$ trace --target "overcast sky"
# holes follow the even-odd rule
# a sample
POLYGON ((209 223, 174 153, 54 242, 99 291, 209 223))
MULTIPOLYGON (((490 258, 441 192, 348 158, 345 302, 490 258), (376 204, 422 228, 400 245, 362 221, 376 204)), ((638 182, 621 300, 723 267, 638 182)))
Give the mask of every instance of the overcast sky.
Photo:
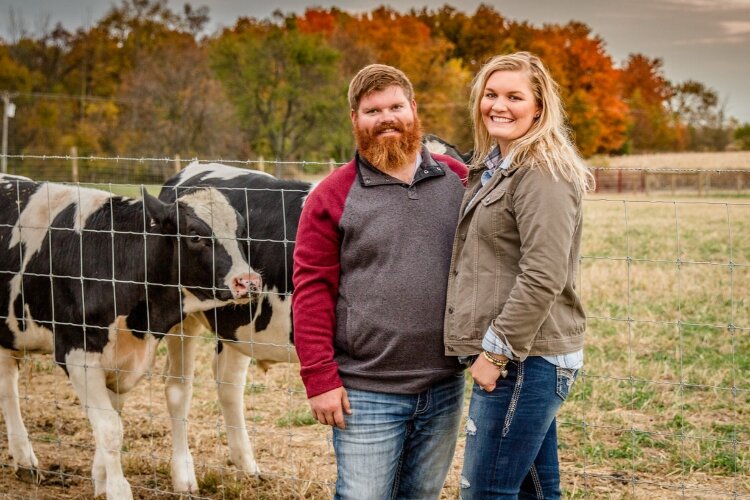
MULTIPOLYGON (((623 62, 629 53, 642 53, 651 58, 663 58, 666 77, 675 83, 693 78, 718 91, 726 106, 728 114, 750 123, 750 0, 484 0, 508 18, 521 21, 527 20, 536 25, 547 23, 565 23, 570 20, 582 21, 605 40, 607 50, 617 64, 623 62)), ((121 3, 113 0, 0 0, 0 34, 7 39, 9 26, 8 17, 11 8, 24 19, 31 30, 46 16, 53 22, 59 21, 69 28, 94 24, 112 5, 121 3)), ((320 0, 192 0, 192 6, 206 5, 210 8, 211 30, 232 25, 238 16, 268 17, 277 7, 286 12, 303 12, 306 6, 334 6, 351 11, 366 11, 381 3, 376 0, 354 0, 333 2, 320 0)), ((437 7, 447 3, 471 15, 481 2, 477 0, 391 0, 384 3, 402 12, 412 7, 437 7)), ((169 4, 179 12, 185 0, 169 0, 169 4)))

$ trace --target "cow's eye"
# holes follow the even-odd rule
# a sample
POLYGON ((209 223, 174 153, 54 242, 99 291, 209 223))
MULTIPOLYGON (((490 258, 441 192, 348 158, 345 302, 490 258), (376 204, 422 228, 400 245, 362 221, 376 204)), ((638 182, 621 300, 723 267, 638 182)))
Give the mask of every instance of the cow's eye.
POLYGON ((195 245, 202 245, 207 246, 212 244, 212 237, 208 236, 201 235, 194 230, 191 230, 188 235, 188 243, 195 245))

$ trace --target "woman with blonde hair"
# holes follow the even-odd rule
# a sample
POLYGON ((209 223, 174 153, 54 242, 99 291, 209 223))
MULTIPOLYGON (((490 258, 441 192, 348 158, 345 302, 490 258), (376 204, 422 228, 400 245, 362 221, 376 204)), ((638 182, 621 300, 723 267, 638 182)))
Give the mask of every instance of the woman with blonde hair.
POLYGON ((593 186, 593 178, 572 143, 565 125, 565 115, 555 83, 539 58, 525 51, 493 58, 480 70, 473 82, 470 105, 474 131, 475 152, 453 247, 445 319, 445 352, 472 363, 470 370, 474 383, 466 429, 467 436, 461 486, 462 500, 493 498, 559 498, 561 494, 557 449, 556 416, 582 366, 585 316, 576 288, 580 253, 583 194, 593 186))

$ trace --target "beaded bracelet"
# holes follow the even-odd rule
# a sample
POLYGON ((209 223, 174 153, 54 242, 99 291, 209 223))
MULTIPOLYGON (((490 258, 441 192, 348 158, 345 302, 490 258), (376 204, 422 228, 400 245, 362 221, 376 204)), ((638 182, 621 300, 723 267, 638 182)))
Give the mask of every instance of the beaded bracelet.
POLYGON ((486 351, 483 351, 482 353, 485 359, 495 366, 500 369, 500 376, 503 378, 507 377, 508 373, 506 366, 510 360, 508 359, 502 360, 494 357, 494 356, 486 351))

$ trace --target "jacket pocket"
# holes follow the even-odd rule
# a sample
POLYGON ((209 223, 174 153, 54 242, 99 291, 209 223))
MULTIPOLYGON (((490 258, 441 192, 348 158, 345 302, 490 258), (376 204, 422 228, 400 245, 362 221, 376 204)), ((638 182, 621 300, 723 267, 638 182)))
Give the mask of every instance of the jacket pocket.
POLYGON ((498 201, 505 195, 506 191, 505 189, 495 189, 490 193, 483 198, 480 203, 484 206, 488 206, 498 201))
POLYGON ((505 210, 502 202, 507 189, 503 188, 501 189, 496 189, 486 195, 478 201, 473 218, 473 224, 477 233, 481 237, 491 237, 501 232, 502 228, 501 221, 505 210))
POLYGON ((556 394, 564 401, 565 401, 576 379, 579 370, 559 367, 556 367, 556 373, 557 377, 556 386, 556 394))

